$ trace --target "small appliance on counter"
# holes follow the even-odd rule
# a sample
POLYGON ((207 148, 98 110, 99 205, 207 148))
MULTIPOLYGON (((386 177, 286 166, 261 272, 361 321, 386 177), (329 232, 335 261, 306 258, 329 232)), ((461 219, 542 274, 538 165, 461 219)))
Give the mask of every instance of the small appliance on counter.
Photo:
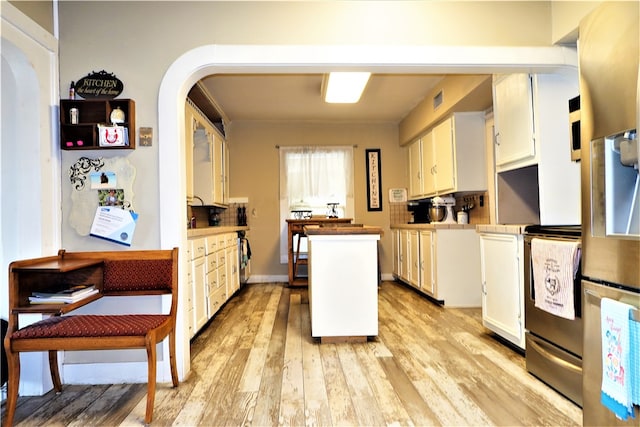
POLYGON ((438 196, 431 199, 432 206, 430 210, 431 223, 452 224, 456 224, 456 220, 453 209, 455 205, 455 197, 442 197, 438 196))
POLYGON ((421 200, 419 201, 412 201, 408 202, 407 207, 408 210, 411 214, 412 220, 411 218, 410 223, 423 224, 427 224, 431 222, 430 212, 431 204, 430 200, 421 200))

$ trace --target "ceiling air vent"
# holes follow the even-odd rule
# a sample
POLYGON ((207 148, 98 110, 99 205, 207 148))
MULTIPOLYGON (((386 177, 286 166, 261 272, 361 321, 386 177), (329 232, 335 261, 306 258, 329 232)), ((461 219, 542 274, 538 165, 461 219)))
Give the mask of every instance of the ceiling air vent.
POLYGON ((440 91, 434 96, 433 101, 433 109, 436 110, 443 102, 443 95, 442 91, 440 91))

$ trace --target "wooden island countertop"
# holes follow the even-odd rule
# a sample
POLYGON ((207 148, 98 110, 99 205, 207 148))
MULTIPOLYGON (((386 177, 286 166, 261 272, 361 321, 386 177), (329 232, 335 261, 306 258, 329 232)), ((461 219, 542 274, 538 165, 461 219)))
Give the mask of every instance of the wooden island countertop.
POLYGON ((342 235, 365 234, 377 234, 382 235, 383 233, 381 227, 372 226, 368 226, 360 224, 347 224, 349 225, 331 226, 327 226, 309 225, 304 227, 305 234, 310 235, 342 235))

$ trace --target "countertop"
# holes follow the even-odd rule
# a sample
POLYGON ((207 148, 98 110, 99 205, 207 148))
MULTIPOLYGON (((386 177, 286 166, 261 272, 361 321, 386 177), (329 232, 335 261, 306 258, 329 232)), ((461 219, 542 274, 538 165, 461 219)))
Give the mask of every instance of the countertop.
POLYGON ((454 229, 476 229, 477 224, 439 224, 419 223, 409 224, 398 223, 392 224, 390 226, 391 229, 414 229, 421 230, 454 229))
POLYGON ((381 227, 369 226, 347 226, 325 227, 311 225, 305 226, 304 230, 307 235, 352 235, 359 234, 357 235, 368 234, 383 234, 381 227))
POLYGON ((494 233, 513 234, 517 235, 520 234, 524 234, 525 227, 532 224, 478 224, 477 227, 477 232, 482 233, 494 233))
POLYGON ((421 230, 428 229, 426 230, 449 229, 474 229, 479 233, 492 233, 515 234, 523 234, 525 229, 529 224, 403 224, 397 223, 399 224, 391 224, 390 229, 416 229, 421 230))
POLYGON ((194 238, 224 233, 241 231, 245 231, 249 230, 249 226, 213 226, 209 227, 201 227, 187 230, 187 238, 194 238))

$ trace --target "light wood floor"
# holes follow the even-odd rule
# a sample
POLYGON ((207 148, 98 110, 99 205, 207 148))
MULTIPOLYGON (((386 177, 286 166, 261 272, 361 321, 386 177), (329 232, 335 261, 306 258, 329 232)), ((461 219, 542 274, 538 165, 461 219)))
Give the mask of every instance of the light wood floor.
MULTIPOLYGON (((384 282, 379 289, 379 336, 365 343, 320 344, 311 338, 307 290, 286 288, 281 284, 258 284, 245 286, 222 310, 192 343, 192 373, 177 389, 160 383, 156 398, 153 425, 213 426, 332 425, 413 425, 502 426, 539 425, 567 426, 582 425, 582 410, 526 372, 523 356, 500 342, 482 326, 480 309, 456 309, 439 307, 410 289, 393 282, 384 282)), ((141 425, 144 415, 146 384, 132 385, 66 386, 60 395, 51 392, 43 397, 19 397, 15 423, 24 426, 141 425)))

